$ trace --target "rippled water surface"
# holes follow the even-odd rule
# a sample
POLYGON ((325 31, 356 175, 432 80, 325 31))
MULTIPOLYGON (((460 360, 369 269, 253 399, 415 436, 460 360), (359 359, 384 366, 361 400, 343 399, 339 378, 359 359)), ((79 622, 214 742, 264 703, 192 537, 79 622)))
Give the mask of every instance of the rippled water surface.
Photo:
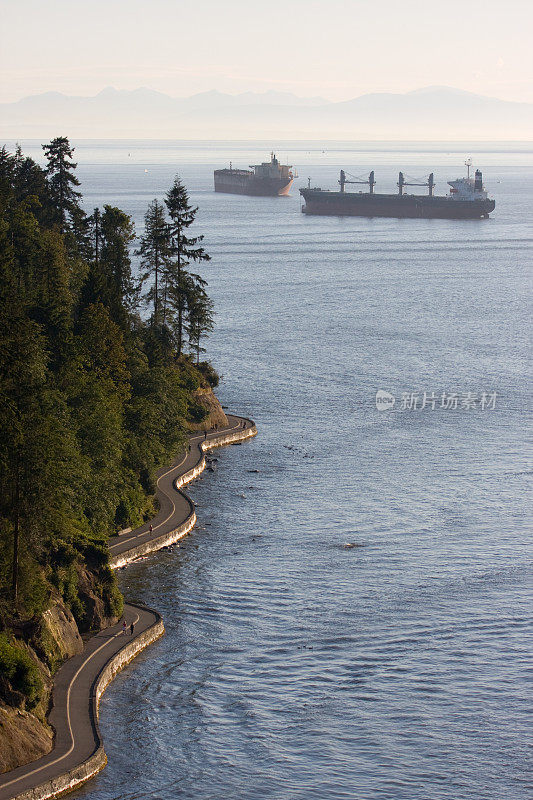
MULTIPOLYGON (((106 771, 75 796, 92 800, 188 799, 275 800, 524 800, 532 794, 527 756, 530 661, 528 534, 531 467, 525 445, 528 422, 528 354, 533 157, 525 148, 480 147, 473 157, 498 205, 489 221, 393 220, 304 217, 295 187, 290 198, 245 198, 212 192, 212 169, 231 160, 240 167, 265 158, 268 145, 188 146, 140 143, 80 143, 76 153, 88 208, 110 202, 133 214, 140 229, 147 202, 165 191, 178 171, 190 190, 212 260, 205 269, 217 310, 217 327, 208 352, 224 377, 218 394, 225 405, 256 420, 260 436, 246 444, 217 451, 217 469, 191 486, 200 524, 178 550, 159 554, 120 573, 125 596, 161 610, 168 633, 116 679, 101 703, 101 725, 109 760, 106 771), (402 410, 402 394, 427 392, 426 409, 402 410), (379 388, 396 396, 394 411, 377 412, 374 399, 379 388), (459 394, 458 409, 440 409, 442 392, 459 394), (479 408, 481 393, 497 392, 495 407, 479 408), (460 407, 467 391, 477 396, 476 409, 460 407)), ((302 175, 296 183, 334 186, 340 166, 357 175, 376 167, 377 191, 392 191, 399 168, 416 177, 434 169, 439 191, 461 173, 465 154, 459 147, 324 147, 287 145, 285 150, 302 175)))

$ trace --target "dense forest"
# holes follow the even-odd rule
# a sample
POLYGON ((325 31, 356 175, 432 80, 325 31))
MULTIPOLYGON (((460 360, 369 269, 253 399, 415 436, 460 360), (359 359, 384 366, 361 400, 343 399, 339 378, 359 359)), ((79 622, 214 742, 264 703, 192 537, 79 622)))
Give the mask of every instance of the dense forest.
POLYGON ((122 613, 122 598, 108 560, 107 538, 121 528, 137 525, 154 513, 155 470, 171 459, 184 444, 188 425, 204 421, 207 412, 194 393, 201 386, 216 385, 218 378, 211 366, 201 359, 203 341, 212 328, 213 308, 197 266, 208 259, 200 238, 189 234, 197 209, 191 207, 186 190, 177 177, 162 203, 154 199, 146 213, 144 233, 137 240, 132 221, 121 209, 107 205, 88 214, 83 209, 72 149, 67 139, 62 136, 43 146, 46 163, 44 169, 20 151, 0 150, 0 701, 29 708, 38 704, 43 680, 31 654, 36 651, 52 672, 56 666, 38 625, 43 612, 55 602, 70 610, 81 632, 96 628, 122 613))

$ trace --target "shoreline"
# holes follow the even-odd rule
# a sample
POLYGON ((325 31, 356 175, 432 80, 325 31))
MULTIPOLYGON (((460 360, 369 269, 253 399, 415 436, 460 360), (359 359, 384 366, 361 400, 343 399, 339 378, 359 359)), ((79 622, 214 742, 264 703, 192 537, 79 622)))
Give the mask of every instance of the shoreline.
POLYGON ((109 548, 111 552, 110 566, 114 569, 118 569, 135 560, 176 542, 192 530, 196 521, 196 516, 194 504, 181 488, 199 476, 206 467, 205 453, 212 449, 244 441, 255 436, 258 430, 252 420, 228 414, 229 427, 218 431, 211 431, 205 439, 203 434, 194 433, 188 438, 192 449, 170 467, 159 470, 156 483, 161 507, 155 517, 132 532, 122 536, 115 536, 110 538, 109 548), (181 522, 173 527, 167 523, 181 516, 181 522), (152 523, 153 530, 149 531, 152 523))
MULTIPOLYGON (((107 760, 98 725, 99 701, 105 690, 117 674, 141 652, 164 634, 164 625, 160 613, 141 605, 125 602, 123 618, 128 626, 133 623, 134 633, 124 633, 121 623, 101 630, 86 642, 82 653, 67 660, 55 675, 52 694, 52 704, 48 719, 55 732, 53 749, 49 753, 0 776, 0 800, 46 800, 59 797, 80 787, 103 769, 107 760)), ((160 509, 152 521, 141 526, 127 536, 116 536, 110 538, 111 567, 117 569, 184 537, 196 524, 194 504, 181 488, 199 476, 206 467, 205 451, 247 440, 258 433, 252 420, 227 414, 229 426, 223 429, 189 436, 190 449, 169 468, 165 467, 159 471, 156 486, 160 509)))

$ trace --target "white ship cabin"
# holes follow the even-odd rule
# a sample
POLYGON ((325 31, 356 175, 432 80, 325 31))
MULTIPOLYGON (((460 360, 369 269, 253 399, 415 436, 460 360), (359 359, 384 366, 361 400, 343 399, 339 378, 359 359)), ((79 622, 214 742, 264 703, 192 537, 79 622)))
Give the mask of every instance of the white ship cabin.
POLYGON ((448 181, 448 185, 451 187, 449 195, 449 199, 453 200, 468 201, 485 200, 488 196, 487 192, 484 187, 482 181, 482 174, 480 170, 476 170, 474 179, 469 177, 457 179, 452 181, 448 181))
POLYGON ((280 164, 274 152, 271 152, 271 158, 270 162, 264 162, 258 165, 250 165, 250 168, 255 171, 255 176, 259 178, 292 178, 293 176, 291 172, 292 166, 284 165, 280 164))

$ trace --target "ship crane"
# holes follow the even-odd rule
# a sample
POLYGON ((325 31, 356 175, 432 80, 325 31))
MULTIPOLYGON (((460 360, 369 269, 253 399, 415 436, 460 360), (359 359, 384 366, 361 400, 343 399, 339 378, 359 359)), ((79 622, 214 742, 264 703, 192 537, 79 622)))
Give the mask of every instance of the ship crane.
POLYGON ((374 194, 374 187, 375 183, 374 176, 374 171, 371 171, 367 179, 361 178, 363 177, 349 176, 356 179, 350 180, 346 179, 346 174, 344 170, 341 170, 339 183, 341 188, 340 190, 343 194, 345 190, 344 188, 345 184, 358 184, 369 185, 369 190, 370 194, 374 194))
POLYGON ((434 179, 434 173, 430 173, 427 180, 419 179, 415 179, 411 178, 408 182, 404 178, 410 176, 404 176, 403 172, 399 172, 399 179, 398 183, 399 191, 399 195, 403 196, 403 186, 421 186, 428 187, 428 192, 430 197, 433 197, 433 192, 435 184, 434 179))

